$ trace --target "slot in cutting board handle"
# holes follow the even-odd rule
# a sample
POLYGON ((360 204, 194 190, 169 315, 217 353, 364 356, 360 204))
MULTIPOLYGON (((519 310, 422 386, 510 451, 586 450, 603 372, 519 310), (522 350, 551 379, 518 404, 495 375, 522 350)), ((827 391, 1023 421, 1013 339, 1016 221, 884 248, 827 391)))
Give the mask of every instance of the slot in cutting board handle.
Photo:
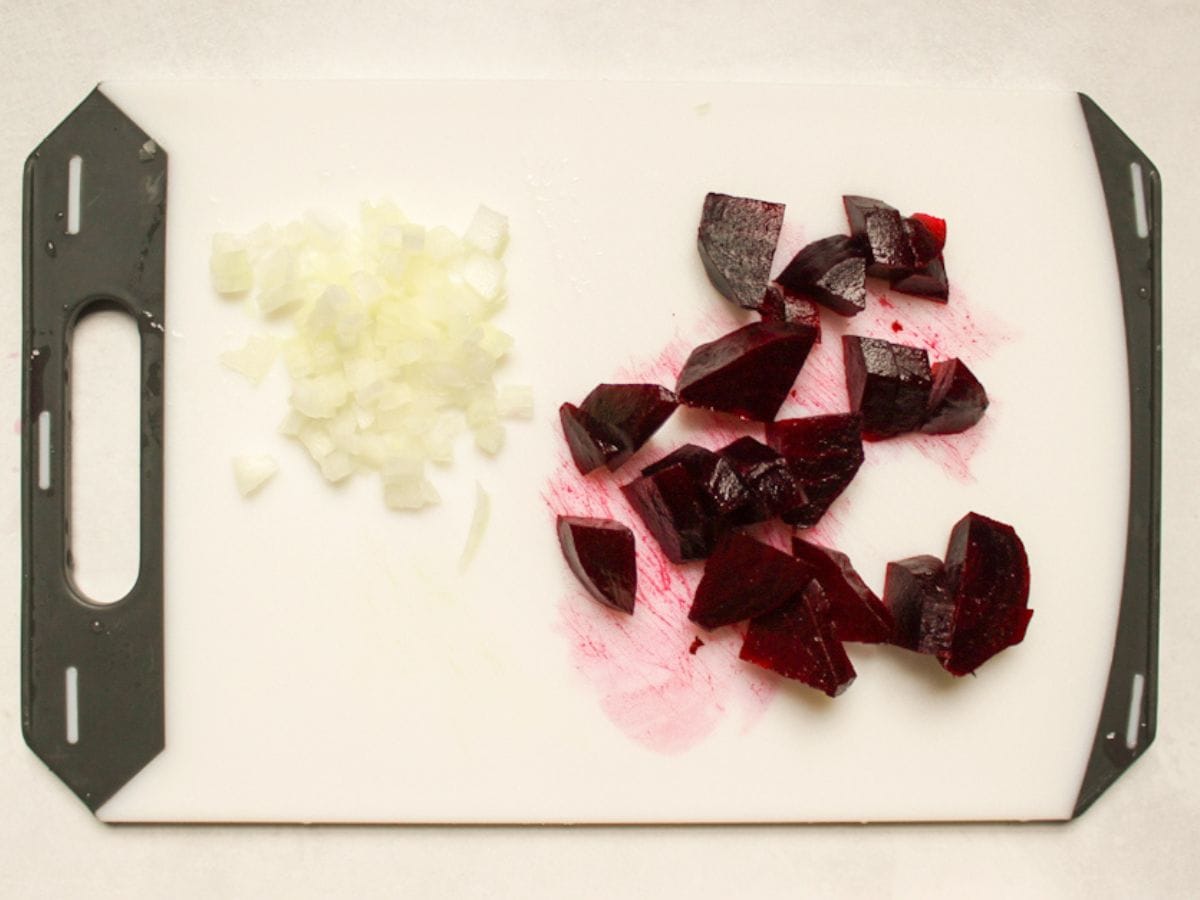
MULTIPOLYGON (((162 485, 165 231, 167 168, 166 153, 96 89, 28 157, 24 185, 24 370, 22 404, 22 513, 23 533, 22 628, 22 725, 27 744, 94 811, 160 752, 164 746, 162 485), (108 605, 89 601, 73 580, 70 535, 71 466, 70 351, 73 330, 82 316, 99 307, 119 308, 137 321, 140 347, 140 433, 138 563, 136 580, 125 596, 108 605)), ((82 477, 104 477, 104 472, 92 471, 82 477)))

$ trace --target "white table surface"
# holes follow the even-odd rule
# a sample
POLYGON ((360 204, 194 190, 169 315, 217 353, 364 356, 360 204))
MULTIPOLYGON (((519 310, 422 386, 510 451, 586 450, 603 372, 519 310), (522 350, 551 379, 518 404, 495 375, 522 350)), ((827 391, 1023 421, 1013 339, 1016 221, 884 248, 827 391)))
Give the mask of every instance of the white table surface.
POLYGON ((1200 309, 1187 286, 1200 276, 1200 168, 1195 161, 1200 139, 1200 6, 1183 0, 965 3, 854 2, 567 2, 559 0, 424 4, 365 0, 225 3, 59 2, 0 0, 0 173, 0 279, 7 299, 0 306, 0 423, 5 423, 0 462, 0 581, 8 599, 0 605, 0 895, 7 897, 361 897, 770 896, 1185 896, 1200 890, 1200 656, 1199 553, 1192 552, 1200 462, 1197 390, 1200 357, 1188 344, 1200 336, 1200 309), (198 76, 333 77, 602 78, 819 82, 1070 88, 1088 92, 1141 145, 1163 174, 1165 312, 1162 616, 1158 739, 1145 757, 1079 821, 1064 825, 623 828, 111 827, 100 825, 23 745, 19 713, 19 480, 20 274, 20 171, 25 156, 100 79, 198 76))

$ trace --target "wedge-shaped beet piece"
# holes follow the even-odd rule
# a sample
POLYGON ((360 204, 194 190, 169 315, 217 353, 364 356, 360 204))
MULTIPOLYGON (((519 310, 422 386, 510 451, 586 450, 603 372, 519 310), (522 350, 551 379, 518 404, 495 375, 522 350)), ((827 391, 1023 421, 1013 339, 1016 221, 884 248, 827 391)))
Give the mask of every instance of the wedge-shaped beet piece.
POLYGON ((682 465, 693 479, 698 489, 705 510, 713 520, 713 527, 719 531, 724 528, 728 519, 753 505, 755 498, 729 461, 715 452, 693 444, 685 444, 661 459, 643 469, 642 476, 650 476, 674 465, 682 465))
POLYGON ((863 437, 868 440, 879 440, 917 429, 927 417, 932 381, 927 352, 923 349, 877 339, 846 335, 842 337, 848 394, 851 410, 862 414, 863 422, 863 437))
POLYGON ((751 420, 771 421, 784 401, 807 357, 816 336, 812 330, 775 323, 759 322, 747 325, 716 340, 696 347, 689 356, 679 376, 677 395, 684 404, 726 412, 751 420))
POLYGON ((783 420, 767 425, 766 434, 767 444, 785 457, 808 498, 808 503, 780 514, 784 522, 801 527, 810 527, 818 522, 829 507, 850 483, 864 460, 862 441, 862 418, 858 413, 825 415, 783 420))
POLYGON ((924 267, 907 274, 902 274, 890 280, 890 287, 896 291, 942 302, 947 302, 949 294, 949 287, 943 257, 939 255, 924 267))
POLYGON ((632 456, 662 425, 678 406, 678 401, 673 392, 657 384, 600 384, 590 392, 580 405, 581 410, 605 428, 605 433, 616 436, 620 449, 604 462, 610 470, 615 470, 632 456))
POLYGON ((913 213, 906 221, 923 226, 934 241, 937 253, 941 252, 945 245, 947 236, 947 225, 945 219, 922 213, 913 213))
POLYGON ((896 208, 885 202, 874 198, 858 195, 842 195, 843 204, 851 234, 859 236, 864 235, 866 231, 867 216, 871 213, 878 211, 884 211, 897 212, 896 208))
POLYGON ((784 216, 785 205, 710 192, 706 197, 698 233, 699 252, 709 278, 720 294, 743 308, 757 309, 761 303, 767 283, 784 216))
POLYGON ((749 436, 745 436, 717 451, 733 468, 752 496, 752 502, 730 516, 734 524, 744 525, 765 521, 806 505, 808 498, 786 459, 772 448, 749 436))
POLYGON ((1011 526, 972 512, 959 521, 952 530, 946 555, 946 583, 955 608, 953 634, 949 651, 939 658, 942 666, 955 675, 968 675, 1001 650, 1023 640, 1032 611, 1027 608, 1030 580, 1028 561, 1023 543, 1011 526))
POLYGON ((940 256, 944 246, 946 229, 944 220, 920 214, 903 219, 902 225, 912 254, 911 269, 924 268, 940 256))
POLYGON ((852 237, 858 238, 867 249, 866 275, 876 277, 889 277, 911 271, 915 264, 913 249, 901 215, 894 207, 872 198, 844 196, 843 202, 846 209, 852 237))
POLYGON ((711 553, 718 533, 718 519, 707 508, 703 489, 693 474, 682 462, 676 462, 637 479, 621 488, 623 492, 669 559, 674 562, 705 558, 711 553))
POLYGON ((760 615, 781 606, 803 590, 811 579, 805 567, 788 554, 748 536, 738 533, 729 533, 721 537, 707 562, 689 614, 689 619, 704 628, 713 629, 760 615))
POLYGON ((896 625, 890 643, 924 654, 943 655, 950 649, 954 618, 954 603, 946 587, 944 566, 941 560, 931 555, 920 555, 887 564, 883 599, 896 625))
POLYGON ((581 473, 585 475, 603 466, 622 452, 622 439, 617 433, 576 406, 570 403, 563 403, 559 410, 560 420, 572 459, 581 473))
POLYGON ((740 653, 740 658, 820 690, 833 698, 845 691, 856 678, 855 671, 827 616, 827 601, 821 588, 816 582, 811 582, 802 593, 796 594, 784 606, 751 620, 740 653))
POLYGON ((815 303, 805 297, 793 293, 776 282, 772 282, 764 295, 759 311, 763 321, 774 322, 811 328, 815 333, 814 343, 821 343, 821 330, 819 310, 815 303))
POLYGON ((831 620, 835 626, 839 640, 869 643, 887 642, 893 634, 894 624, 891 614, 878 597, 863 581, 846 555, 838 551, 817 545, 793 536, 792 547, 794 556, 821 586, 829 600, 831 620))
POLYGON ((925 418, 920 428, 922 432, 934 434, 950 434, 965 431, 981 420, 989 404, 986 392, 982 385, 961 360, 956 358, 934 364, 932 368, 933 383, 925 418))
POLYGON ((591 596, 603 605, 630 614, 634 613, 637 580, 634 536, 628 527, 610 519, 558 516, 557 529, 560 546, 570 568, 591 596))
POLYGON ((812 243, 800 250, 775 281, 785 289, 795 294, 806 297, 844 316, 853 316, 865 308, 866 251, 859 239, 842 235, 835 235, 812 243))

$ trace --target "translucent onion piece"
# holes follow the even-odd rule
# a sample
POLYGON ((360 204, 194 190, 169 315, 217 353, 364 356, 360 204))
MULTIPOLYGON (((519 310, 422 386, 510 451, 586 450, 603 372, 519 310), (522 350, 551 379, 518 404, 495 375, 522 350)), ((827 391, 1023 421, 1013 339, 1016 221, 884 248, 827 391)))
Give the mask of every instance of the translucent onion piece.
POLYGON ((252 335, 241 348, 228 351, 220 355, 220 361, 227 367, 243 375, 255 384, 260 383, 270 369, 279 353, 279 342, 272 336, 252 335))
POLYGON ((470 524, 467 539, 460 560, 460 570, 465 570, 476 555, 490 518, 490 496, 477 481, 476 486, 474 511, 470 524))
POLYGON ((257 491, 278 471, 278 466, 274 458, 268 455, 244 455, 233 458, 233 466, 236 485, 243 497, 249 496, 257 491))

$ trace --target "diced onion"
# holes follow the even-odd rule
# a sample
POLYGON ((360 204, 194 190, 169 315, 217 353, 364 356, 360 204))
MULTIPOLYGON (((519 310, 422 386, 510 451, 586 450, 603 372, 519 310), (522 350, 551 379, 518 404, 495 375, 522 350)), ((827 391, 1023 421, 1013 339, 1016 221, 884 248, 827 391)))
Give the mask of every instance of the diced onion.
POLYGON ((244 497, 252 494, 277 473, 278 466, 274 458, 268 455, 243 455, 234 458, 233 463, 235 480, 238 490, 244 497))
POLYGON ((211 275, 215 290, 222 295, 235 295, 245 293, 253 287, 254 275, 248 251, 244 242, 232 235, 226 234, 218 234, 213 237, 210 265, 211 275))
POLYGON ((475 496, 475 506, 464 548, 460 558, 460 569, 465 570, 473 559, 477 552, 481 542, 490 517, 490 496, 477 481, 475 496))
POLYGON ((220 355, 220 361, 227 367, 243 375, 255 384, 260 383, 272 366, 279 352, 278 340, 270 336, 252 335, 241 348, 228 351, 220 355))

